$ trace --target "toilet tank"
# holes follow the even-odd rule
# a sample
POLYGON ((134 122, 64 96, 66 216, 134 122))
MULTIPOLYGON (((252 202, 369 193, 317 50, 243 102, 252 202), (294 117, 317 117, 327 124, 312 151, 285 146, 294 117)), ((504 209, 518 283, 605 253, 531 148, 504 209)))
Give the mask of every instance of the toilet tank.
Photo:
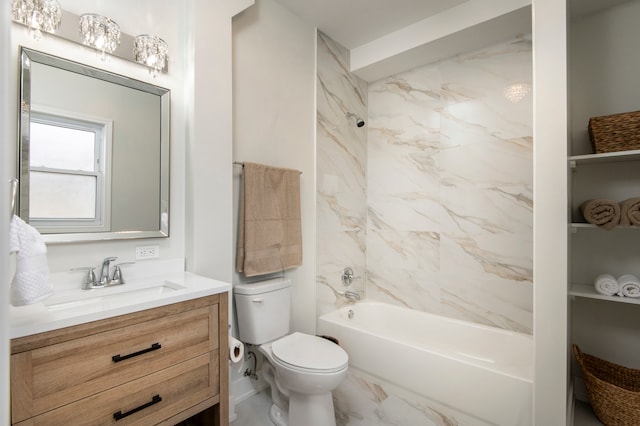
POLYGON ((249 284, 237 284, 233 288, 238 324, 239 339, 243 342, 258 345, 272 341, 289 334, 290 328, 291 280, 278 278, 249 284))

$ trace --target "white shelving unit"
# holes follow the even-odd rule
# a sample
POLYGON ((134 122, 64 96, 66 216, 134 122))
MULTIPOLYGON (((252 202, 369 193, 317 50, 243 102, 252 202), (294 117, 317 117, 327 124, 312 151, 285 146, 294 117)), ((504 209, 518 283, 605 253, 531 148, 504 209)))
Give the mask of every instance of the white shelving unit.
POLYGON ((574 168, 579 165, 599 163, 599 164, 619 162, 624 161, 640 161, 640 150, 631 150, 629 151, 625 151, 596 154, 592 154, 569 156, 569 162, 571 167, 574 168))
MULTIPOLYGON (((568 225, 572 235, 572 241, 570 245, 569 261, 571 265, 571 281, 568 287, 568 293, 571 298, 572 310, 576 305, 589 303, 580 300, 590 300, 596 302, 588 305, 588 309, 575 308, 577 312, 587 310, 604 321, 603 330, 596 330, 594 334, 602 333, 616 336, 617 331, 607 328, 606 320, 611 310, 619 311, 622 306, 636 308, 640 303, 640 298, 602 295, 596 291, 594 285, 588 279, 606 272, 617 276, 631 272, 633 261, 633 250, 628 250, 630 238, 637 241, 637 246, 640 247, 640 226, 617 226, 613 230, 605 231, 595 225, 579 221, 584 220, 579 213, 579 204, 589 198, 607 197, 619 201, 635 195, 640 197, 640 150, 600 154, 593 154, 570 156, 567 161, 572 174, 570 182, 571 204, 571 220, 568 225), (638 171, 633 182, 626 186, 626 180, 621 183, 617 171, 628 179, 635 167, 638 171), (579 172, 585 175, 576 177, 579 172), (621 191, 618 186, 624 187, 621 191)), ((583 351, 610 360, 610 348, 599 352, 597 338, 584 340, 584 336, 589 334, 591 330, 581 330, 582 324, 578 313, 572 320, 572 343, 577 343, 583 351)), ((586 392, 583 388, 576 391, 576 396, 581 396, 575 401, 574 426, 582 426, 600 424, 585 400, 586 392)), ((640 263, 640 248, 637 252, 638 263, 640 263)), ((602 346, 608 346, 611 342, 606 342, 602 346)), ((576 370, 573 375, 581 375, 576 370)), ((640 318, 640 307, 637 314, 640 318)))
POLYGON ((635 298, 616 296, 609 296, 603 295, 599 293, 595 290, 593 285, 585 284, 573 284, 570 289, 569 294, 572 296, 589 298, 608 301, 621 303, 640 304, 640 298, 635 298))
MULTIPOLYGON (((571 344, 577 344, 583 352, 629 368, 640 369, 640 299, 615 296, 605 296, 596 292, 593 282, 598 275, 608 273, 617 277, 624 274, 632 274, 640 278, 640 226, 617 226, 609 231, 587 223, 580 210, 580 204, 589 199, 605 198, 618 202, 640 195, 640 149, 593 155, 587 127, 590 117, 600 116, 640 110, 640 101, 637 77, 640 73, 640 55, 629 54, 636 51, 640 35, 640 0, 614 0, 608 1, 566 0, 572 16, 568 25, 568 72, 569 102, 568 107, 570 131, 567 150, 567 165, 569 172, 567 231, 569 235, 567 256, 569 275, 567 284, 569 341, 567 352, 571 353, 571 344)), ((579 366, 571 356, 569 389, 573 391, 573 426, 589 426, 602 424, 596 417, 588 402, 588 396, 579 366)))
MULTIPOLYGON (((640 38, 640 0, 628 2, 588 2, 600 5, 599 9, 582 16, 573 16, 569 26, 569 78, 570 92, 569 105, 571 129, 568 151, 569 186, 568 229, 570 235, 568 256, 569 270, 567 293, 569 300, 569 344, 578 344, 583 352, 631 368, 640 368, 640 298, 600 295, 595 289, 593 282, 596 276, 605 272, 617 276, 631 274, 640 277, 640 226, 617 226, 611 230, 604 230, 585 221, 580 211, 580 204, 588 199, 605 198, 620 202, 631 197, 640 197, 640 149, 592 155, 587 128, 589 117, 640 110, 640 98, 637 91, 628 90, 637 84, 637 77, 640 73, 640 55, 633 56, 626 54, 640 38)), ((571 357, 571 388, 574 394, 573 426, 588 426, 601 424, 591 409, 579 366, 571 357)), ((574 5, 587 0, 566 0, 574 5)))

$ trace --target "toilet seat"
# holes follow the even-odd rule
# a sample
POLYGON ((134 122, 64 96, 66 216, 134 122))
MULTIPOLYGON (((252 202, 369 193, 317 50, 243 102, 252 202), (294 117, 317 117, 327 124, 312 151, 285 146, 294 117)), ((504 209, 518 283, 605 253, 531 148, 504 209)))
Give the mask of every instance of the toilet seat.
POLYGON ((340 371, 348 367, 348 355, 341 347, 326 339, 319 337, 297 332, 293 333, 275 341, 271 345, 271 351, 275 360, 285 366, 295 370, 318 373, 331 373, 340 371))

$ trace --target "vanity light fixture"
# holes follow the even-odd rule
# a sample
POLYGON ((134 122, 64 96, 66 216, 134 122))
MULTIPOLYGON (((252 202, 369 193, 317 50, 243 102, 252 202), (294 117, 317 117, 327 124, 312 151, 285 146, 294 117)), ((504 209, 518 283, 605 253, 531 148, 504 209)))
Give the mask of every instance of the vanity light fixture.
POLYGON ((527 83, 515 83, 510 85, 505 88, 503 94, 506 99, 513 103, 519 103, 531 90, 531 85, 527 83))
POLYGON ((168 51, 168 46, 166 42, 157 36, 149 35, 139 35, 135 37, 133 52, 134 57, 136 62, 148 66, 150 71, 154 78, 156 77, 158 73, 165 69, 167 63, 168 51))
POLYGON ((95 49, 101 52, 101 59, 105 60, 108 54, 113 53, 120 44, 121 31, 117 23, 109 18, 98 14, 84 14, 80 16, 79 25, 79 31, 82 43, 95 49))
POLYGON ((32 36, 35 40, 40 40, 42 36, 42 32, 54 33, 59 27, 61 22, 62 10, 58 0, 12 0, 12 17, 14 21, 24 24, 29 28, 32 36))

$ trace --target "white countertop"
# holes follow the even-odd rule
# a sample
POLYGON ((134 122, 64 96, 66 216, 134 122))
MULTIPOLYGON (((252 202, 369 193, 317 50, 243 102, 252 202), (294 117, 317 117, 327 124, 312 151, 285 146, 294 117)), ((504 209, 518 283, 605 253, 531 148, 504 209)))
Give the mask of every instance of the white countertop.
POLYGON ((173 261, 150 265, 132 266, 122 270, 126 284, 110 287, 82 291, 82 275, 65 273, 52 274, 55 292, 52 296, 42 302, 31 305, 10 308, 10 338, 16 338, 81 324, 207 296, 231 291, 231 284, 197 275, 192 273, 176 270, 177 263, 173 261))

